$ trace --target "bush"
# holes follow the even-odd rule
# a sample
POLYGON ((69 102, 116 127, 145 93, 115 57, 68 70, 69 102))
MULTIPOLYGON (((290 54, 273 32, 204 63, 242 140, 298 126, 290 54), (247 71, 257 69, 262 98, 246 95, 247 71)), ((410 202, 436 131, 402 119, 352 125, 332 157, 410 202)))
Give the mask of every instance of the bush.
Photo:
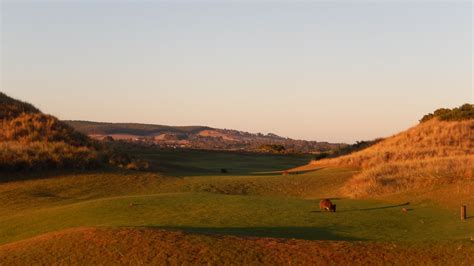
POLYGON ((22 143, 26 143, 38 141, 57 142, 63 142, 75 146, 86 146, 92 143, 88 137, 76 131, 71 127, 66 124, 61 122, 56 118, 52 116, 43 114, 22 114, 13 119, 0 121, 0 141, 18 141, 22 143))
POLYGON ((44 114, 30 104, 19 101, 11 98, 0 92, 0 171, 37 170, 41 170, 65 168, 77 168, 84 169, 98 166, 104 162, 104 156, 99 145, 84 135, 76 131, 71 127, 52 116, 44 114))
POLYGON ((446 121, 456 121, 474 119, 474 105, 472 104, 467 104, 467 103, 459 107, 451 109, 443 108, 438 109, 433 112, 426 115, 420 120, 420 123, 422 123, 430 120, 434 118, 438 118, 439 120, 446 121))
POLYGON ((108 159, 109 164, 113 165, 117 167, 126 169, 131 170, 138 170, 140 171, 147 170, 151 167, 150 166, 149 162, 141 159, 133 158, 128 155, 123 153, 113 152, 109 157, 109 161, 108 159))
POLYGON ((264 151, 267 152, 278 153, 282 153, 286 151, 286 149, 283 145, 275 144, 264 144, 260 146, 259 149, 264 151))
POLYGON ((23 114, 41 113, 40 112, 40 111, 32 105, 28 103, 19 101, 9 97, 3 93, 0 92, 0 120, 7 119, 11 119, 23 114))
POLYGON ((315 161, 327 158, 329 158, 331 154, 328 152, 322 152, 317 154, 316 153, 313 157, 313 160, 317 160, 315 161))
POLYGON ((27 144, 16 141, 10 141, 6 142, 0 142, 0 171, 14 171, 37 170, 45 170, 65 168, 88 169, 102 164, 104 160, 103 156, 95 150, 88 147, 75 147, 62 142, 32 142, 27 144))

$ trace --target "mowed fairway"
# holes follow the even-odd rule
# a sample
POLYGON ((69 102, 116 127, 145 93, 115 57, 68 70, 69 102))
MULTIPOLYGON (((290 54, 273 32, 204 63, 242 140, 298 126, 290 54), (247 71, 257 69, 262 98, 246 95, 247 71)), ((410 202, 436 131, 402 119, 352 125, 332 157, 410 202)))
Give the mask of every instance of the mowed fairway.
MULTIPOLYGON (((141 262, 160 261, 160 248, 155 249, 150 238, 160 238, 157 234, 168 235, 180 230, 177 245, 190 237, 195 245, 207 245, 214 241, 226 243, 221 253, 234 249, 231 243, 240 243, 249 249, 262 237, 280 238, 281 252, 286 252, 289 239, 311 240, 315 241, 291 242, 291 245, 330 245, 326 241, 346 241, 343 247, 361 251, 349 255, 355 258, 360 255, 360 263, 367 262, 362 252, 374 245, 387 247, 392 245, 419 250, 419 256, 424 258, 439 248, 447 248, 445 260, 455 259, 460 262, 471 262, 474 242, 469 239, 474 235, 474 217, 461 222, 458 210, 440 206, 430 198, 410 199, 408 194, 387 198, 357 200, 345 198, 339 193, 339 189, 345 181, 359 170, 350 168, 327 168, 293 175, 269 174, 258 174, 257 172, 281 170, 307 163, 308 157, 191 151, 132 151, 140 156, 156 162, 159 170, 152 172, 119 171, 115 170, 50 174, 46 176, 25 176, 25 181, 0 182, 0 259, 11 263, 24 256, 35 262, 33 254, 40 254, 55 245, 75 247, 70 243, 60 243, 80 237, 70 229, 86 227, 87 235, 98 233, 97 238, 105 237, 109 242, 113 236, 107 230, 123 231, 125 244, 128 236, 133 235, 135 248, 147 250, 150 259, 141 262), (337 205, 337 213, 319 212, 318 203, 320 198, 332 198, 337 205), (230 170, 227 174, 220 173, 221 167, 230 170), (53 241, 49 244, 40 244, 42 240, 53 241), (402 208, 406 208, 409 212, 403 213, 402 208), (359 248, 366 244, 368 248, 359 248)), ((116 262, 126 263, 135 261, 123 259, 122 255, 127 251, 118 233, 114 243, 124 249, 121 253, 109 250, 111 256, 117 256, 116 262)), ((233 256, 219 258, 219 252, 214 252, 210 261, 230 262, 236 260, 237 252, 233 256)), ((191 252, 187 259, 185 250, 180 250, 181 260, 206 262, 191 252)), ((260 262, 259 258, 271 251, 255 252, 243 262, 260 262)), ((83 251, 89 255, 89 261, 94 261, 89 247, 83 251)), ((290 259, 298 253, 287 253, 290 259)), ((186 242, 184 246, 189 248, 194 245, 186 242)), ((327 248, 322 251, 326 255, 331 250, 327 248)), ((49 262, 54 261, 54 256, 49 255, 49 262)), ((103 249, 112 248, 106 245, 103 249)))

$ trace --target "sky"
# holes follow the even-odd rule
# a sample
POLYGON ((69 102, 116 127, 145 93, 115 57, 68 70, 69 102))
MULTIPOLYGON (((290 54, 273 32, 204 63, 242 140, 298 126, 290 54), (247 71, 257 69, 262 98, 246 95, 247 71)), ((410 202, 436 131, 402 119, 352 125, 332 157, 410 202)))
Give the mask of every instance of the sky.
POLYGON ((165 1, 17 1, 0 0, 1 16, 0 92, 32 103, 43 111, 63 119, 117 122, 133 122, 172 125, 202 125, 253 132, 272 133, 291 138, 347 143, 389 136, 415 125, 423 115, 441 107, 455 107, 473 100, 472 68, 473 56, 473 3, 469 1, 278 1, 165 1))

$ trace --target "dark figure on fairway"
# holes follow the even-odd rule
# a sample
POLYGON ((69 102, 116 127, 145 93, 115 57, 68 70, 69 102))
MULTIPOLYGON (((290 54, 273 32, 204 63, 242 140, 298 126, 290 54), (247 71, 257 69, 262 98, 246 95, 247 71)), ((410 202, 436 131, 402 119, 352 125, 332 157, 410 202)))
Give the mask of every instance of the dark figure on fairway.
POLYGON ((325 200, 321 200, 319 206, 320 206, 320 210, 323 211, 323 210, 325 211, 336 212, 336 205, 332 203, 329 199, 323 199, 325 200))

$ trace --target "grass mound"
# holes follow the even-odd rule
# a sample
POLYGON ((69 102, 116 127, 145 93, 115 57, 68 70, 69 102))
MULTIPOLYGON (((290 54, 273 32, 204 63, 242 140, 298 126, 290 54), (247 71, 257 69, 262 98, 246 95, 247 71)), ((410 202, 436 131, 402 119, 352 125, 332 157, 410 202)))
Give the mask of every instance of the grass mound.
POLYGON ((41 169, 64 168, 85 168, 98 165, 102 160, 98 147, 86 136, 76 131, 71 127, 52 116, 44 114, 30 104, 19 101, 11 98, 0 92, 0 171, 35 170, 41 169))
POLYGON ((34 238, 6 245, 0 246, 0 258, 5 265, 12 264, 18 265, 19 257, 23 265, 40 264, 103 264, 126 265, 135 264, 140 265, 171 264, 230 264, 251 265, 255 264, 274 265, 317 265, 321 264, 348 265, 387 264, 417 264, 421 261, 427 264, 470 264, 474 262, 474 245, 468 242, 420 243, 384 243, 329 241, 313 241, 212 235, 192 234, 180 232, 145 228, 94 228, 86 227, 66 230, 39 236, 34 238))
POLYGON ((398 192, 408 190, 414 190, 439 184, 453 183, 473 179, 474 151, 474 140, 473 135, 474 119, 462 119, 454 121, 444 121, 439 118, 433 118, 394 136, 387 138, 368 148, 345 156, 317 161, 313 161, 305 168, 318 167, 326 165, 343 165, 359 167, 363 170, 345 185, 345 190, 347 195, 358 197, 398 192))

